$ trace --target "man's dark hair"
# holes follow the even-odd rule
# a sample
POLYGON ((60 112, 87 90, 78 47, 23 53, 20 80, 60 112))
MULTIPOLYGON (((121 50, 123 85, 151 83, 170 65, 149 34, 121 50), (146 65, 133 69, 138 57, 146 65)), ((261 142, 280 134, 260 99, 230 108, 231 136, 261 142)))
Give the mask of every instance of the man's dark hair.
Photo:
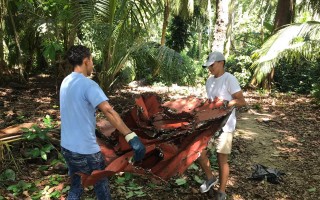
POLYGON ((84 46, 80 45, 75 45, 70 47, 66 55, 67 58, 70 64, 74 67, 77 65, 81 65, 83 61, 83 59, 88 58, 91 56, 90 49, 84 46))

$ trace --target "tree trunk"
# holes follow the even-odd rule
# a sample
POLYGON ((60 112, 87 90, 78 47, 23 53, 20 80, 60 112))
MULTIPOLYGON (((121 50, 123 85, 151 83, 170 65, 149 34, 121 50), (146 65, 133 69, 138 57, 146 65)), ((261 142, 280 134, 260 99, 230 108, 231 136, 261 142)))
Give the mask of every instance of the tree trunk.
POLYGON ((211 5, 211 0, 208 0, 207 8, 209 23, 208 31, 208 35, 207 48, 210 49, 212 44, 213 39, 212 34, 213 36, 212 32, 213 22, 212 23, 213 17, 213 15, 211 5))
POLYGON ((230 2, 230 7, 228 13, 228 22, 226 34, 226 38, 225 51, 225 57, 227 58, 229 56, 230 52, 231 45, 232 39, 231 40, 233 26, 234 24, 234 18, 235 12, 234 12, 236 4, 235 0, 230 2))
POLYGON ((161 46, 164 46, 165 44, 166 28, 167 30, 169 16, 170 12, 170 0, 165 0, 164 18, 163 21, 162 33, 161 40, 161 46))
POLYGON ((4 48, 3 44, 4 32, 4 9, 5 11, 4 7, 4 3, 3 0, 0 0, 0 65, 4 58, 4 48))
POLYGON ((215 27, 214 38, 211 51, 218 51, 223 53, 224 51, 224 46, 227 38, 226 33, 227 33, 228 21, 228 10, 229 0, 217 0, 216 3, 216 23, 215 27))
POLYGON ((14 36, 17 48, 19 53, 18 56, 19 73, 19 78, 21 82, 25 83, 27 82, 24 76, 24 72, 25 72, 24 66, 22 66, 22 61, 21 63, 22 55, 22 51, 20 45, 19 37, 18 33, 16 29, 15 22, 13 18, 12 13, 10 10, 10 8, 8 8, 8 12, 12 27, 14 32, 14 36))
POLYGON ((280 29, 284 25, 292 23, 294 20, 294 14, 295 0, 278 0, 277 8, 274 23, 274 32, 275 32, 280 29))
MULTIPOLYGON (((0 77, 3 82, 4 78, 3 75, 4 77, 5 72, 7 72, 7 64, 4 59, 4 44, 3 46, 4 39, 4 35, 5 27, 4 18, 6 10, 5 8, 5 4, 4 0, 0 0, 0 77)), ((1 80, 0 83, 1 85, 1 80)))
POLYGON ((198 60, 199 60, 201 59, 202 51, 201 52, 202 48, 202 25, 199 19, 198 22, 198 27, 197 25, 198 29, 197 28, 198 36, 198 60))
MULTIPOLYGON (((277 8, 274 23, 274 32, 275 32, 280 29, 285 25, 292 23, 294 20, 294 14, 295 0, 278 0, 277 8)), ((261 86, 265 89, 270 90, 271 88, 271 83, 273 82, 274 72, 274 65, 273 68, 269 74, 267 74, 266 78, 262 81, 261 86)))

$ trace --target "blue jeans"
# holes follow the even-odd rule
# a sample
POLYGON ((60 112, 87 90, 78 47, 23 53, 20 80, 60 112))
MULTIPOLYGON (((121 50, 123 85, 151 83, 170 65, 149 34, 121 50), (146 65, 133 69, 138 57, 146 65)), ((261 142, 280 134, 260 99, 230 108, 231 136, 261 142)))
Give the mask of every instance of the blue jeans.
MULTIPOLYGON (((69 175, 71 178, 71 186, 68 195, 67 200, 79 200, 83 192, 83 188, 81 184, 81 177, 74 173, 79 172, 90 174, 94 170, 100 170, 105 168, 105 162, 102 153, 100 152, 93 154, 81 154, 73 152, 61 147, 61 151, 65 159, 69 169, 69 175)), ((94 189, 98 200, 111 200, 111 197, 107 178, 102 178, 94 185, 94 189)))

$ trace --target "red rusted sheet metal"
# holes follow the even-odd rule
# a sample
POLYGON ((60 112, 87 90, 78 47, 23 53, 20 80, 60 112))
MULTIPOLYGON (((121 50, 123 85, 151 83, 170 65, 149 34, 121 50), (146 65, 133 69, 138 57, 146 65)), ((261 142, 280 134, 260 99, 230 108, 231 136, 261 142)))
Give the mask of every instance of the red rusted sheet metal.
POLYGON ((148 93, 137 97, 135 107, 130 110, 123 118, 127 126, 139 136, 142 142, 146 147, 146 154, 142 162, 136 163, 129 163, 133 153, 130 147, 121 134, 116 130, 106 120, 101 120, 97 122, 97 127, 105 136, 98 138, 98 142, 106 160, 107 166, 104 170, 96 170, 91 175, 81 174, 82 180, 82 185, 87 186, 92 185, 103 176, 111 176, 119 172, 129 172, 149 176, 163 180, 167 180, 173 176, 180 175, 198 158, 201 152, 207 145, 212 135, 222 127, 232 110, 223 108, 223 102, 217 99, 212 102, 191 96, 187 98, 179 99, 163 103, 157 95, 148 93))

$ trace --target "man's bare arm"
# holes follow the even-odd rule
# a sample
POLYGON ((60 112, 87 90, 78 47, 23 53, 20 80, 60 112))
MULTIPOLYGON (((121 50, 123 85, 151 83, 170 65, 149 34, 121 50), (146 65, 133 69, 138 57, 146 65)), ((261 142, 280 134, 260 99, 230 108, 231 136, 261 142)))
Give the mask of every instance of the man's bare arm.
POLYGON ((242 90, 233 94, 232 95, 233 99, 229 102, 228 106, 230 107, 234 106, 239 107, 241 107, 246 105, 246 101, 245 101, 242 90))
POLYGON ((132 132, 126 125, 123 121, 120 116, 112 107, 106 100, 98 105, 98 107, 103 113, 107 119, 111 124, 113 126, 122 134, 125 136, 126 135, 132 132))

